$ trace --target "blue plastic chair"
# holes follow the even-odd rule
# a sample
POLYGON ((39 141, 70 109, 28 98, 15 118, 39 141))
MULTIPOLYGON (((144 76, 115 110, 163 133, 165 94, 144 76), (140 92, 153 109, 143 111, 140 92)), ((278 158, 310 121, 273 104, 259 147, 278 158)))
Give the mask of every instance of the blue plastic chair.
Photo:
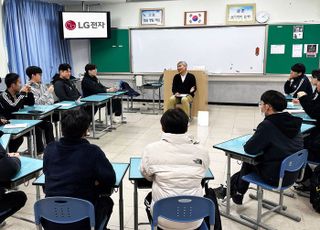
POLYGON ((34 204, 35 222, 39 229, 41 229, 41 219, 43 218, 51 222, 59 224, 69 224, 78 222, 89 217, 91 230, 95 228, 95 212, 94 207, 91 202, 84 200, 75 198, 67 197, 50 197, 38 201, 34 204))
POLYGON ((302 179, 307 161, 308 154, 307 150, 304 149, 296 153, 289 156, 283 160, 281 166, 279 176, 279 181, 278 186, 272 186, 264 182, 261 177, 254 173, 249 174, 242 177, 243 180, 257 185, 257 197, 258 203, 257 218, 256 220, 252 218, 242 215, 239 216, 248 221, 266 229, 271 229, 270 227, 262 223, 261 222, 262 217, 271 212, 275 212, 298 222, 300 222, 301 218, 297 216, 290 214, 285 211, 286 207, 283 204, 283 191, 291 187, 295 183, 285 186, 282 185, 285 174, 285 172, 297 172, 302 170, 300 176, 302 179), (278 192, 280 193, 279 202, 280 203, 272 205, 272 202, 267 202, 263 200, 263 189, 278 192), (262 206, 269 210, 262 214, 262 206))
MULTIPOLYGON (((154 204, 153 211, 153 221, 151 225, 152 230, 158 225, 158 219, 161 215, 161 217, 174 222, 178 222, 183 223, 196 221, 204 218, 209 216, 210 230, 214 226, 215 222, 215 206, 211 200, 203 197, 189 196, 176 196, 162 199, 158 201, 154 204)), ((203 222, 200 228, 202 230, 206 230, 208 229, 204 221, 203 222)))

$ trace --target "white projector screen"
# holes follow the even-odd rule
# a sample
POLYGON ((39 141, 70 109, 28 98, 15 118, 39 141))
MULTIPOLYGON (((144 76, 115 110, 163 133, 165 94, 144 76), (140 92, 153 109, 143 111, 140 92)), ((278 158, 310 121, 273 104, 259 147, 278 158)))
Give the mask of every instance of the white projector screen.
POLYGON ((101 38, 109 38, 111 34, 110 27, 110 12, 62 12, 61 17, 63 35, 64 39, 80 39, 101 38))
POLYGON ((132 72, 161 72, 165 69, 175 69, 177 61, 184 60, 188 63, 189 68, 204 66, 209 73, 263 73, 265 42, 265 26, 238 26, 234 27, 218 27, 196 28, 149 29, 131 29, 131 46, 132 68, 132 72))

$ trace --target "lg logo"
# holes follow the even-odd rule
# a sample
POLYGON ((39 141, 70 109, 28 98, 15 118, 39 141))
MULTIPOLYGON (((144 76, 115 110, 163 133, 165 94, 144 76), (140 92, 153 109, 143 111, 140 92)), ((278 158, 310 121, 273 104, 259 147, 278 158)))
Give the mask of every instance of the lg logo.
POLYGON ((76 27, 76 22, 73 21, 73 20, 69 20, 65 23, 65 27, 69 30, 74 30, 76 27))

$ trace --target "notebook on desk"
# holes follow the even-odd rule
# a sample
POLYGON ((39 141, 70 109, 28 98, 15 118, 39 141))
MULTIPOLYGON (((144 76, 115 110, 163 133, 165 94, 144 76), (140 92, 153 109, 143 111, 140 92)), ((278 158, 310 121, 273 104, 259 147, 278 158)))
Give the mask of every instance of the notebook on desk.
POLYGON ((25 123, 23 124, 8 124, 4 125, 4 127, 2 128, 7 129, 12 129, 21 128, 25 128, 29 125, 25 123))

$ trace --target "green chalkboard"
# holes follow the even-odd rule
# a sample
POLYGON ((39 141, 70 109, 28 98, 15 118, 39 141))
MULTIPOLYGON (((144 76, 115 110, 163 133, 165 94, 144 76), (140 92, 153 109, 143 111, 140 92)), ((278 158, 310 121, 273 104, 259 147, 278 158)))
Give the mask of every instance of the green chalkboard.
POLYGON ((304 52, 305 50, 304 44, 320 44, 320 24, 287 24, 285 25, 269 25, 268 28, 267 60, 266 65, 266 74, 288 74, 292 65, 296 63, 303 63, 306 67, 307 73, 311 73, 312 70, 319 68, 319 52, 316 57, 308 58, 304 52), (303 44, 303 48, 302 57, 296 58, 292 57, 292 48, 293 44, 303 44), (285 45, 285 54, 271 54, 271 45, 285 45), (299 26, 303 26, 303 39, 294 39, 293 34, 294 26, 299 26))
POLYGON ((130 72, 130 63, 129 40, 129 29, 111 29, 111 39, 103 39, 91 40, 91 63, 96 64, 98 68, 98 72, 130 72))

